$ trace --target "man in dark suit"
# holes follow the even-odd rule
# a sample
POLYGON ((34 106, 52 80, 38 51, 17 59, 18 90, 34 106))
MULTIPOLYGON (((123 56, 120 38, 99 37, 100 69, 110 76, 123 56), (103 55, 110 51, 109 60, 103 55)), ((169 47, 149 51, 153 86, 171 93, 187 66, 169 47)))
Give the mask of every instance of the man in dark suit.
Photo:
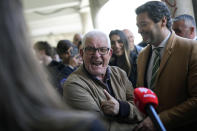
MULTIPOLYGON (((169 10, 165 3, 157 1, 153 1, 145 3, 136 9, 138 30, 142 37, 144 42, 149 43, 140 53, 138 57, 137 67, 138 73, 137 86, 144 86, 153 90, 157 94, 159 101, 159 105, 157 109, 159 116, 167 130, 190 130, 197 129, 197 112, 196 114, 197 106, 197 42, 193 40, 187 39, 182 38, 176 35, 171 29, 172 22, 171 21, 170 11, 169 10)), ((139 124, 136 130, 155 130, 154 125, 149 116, 139 124)))

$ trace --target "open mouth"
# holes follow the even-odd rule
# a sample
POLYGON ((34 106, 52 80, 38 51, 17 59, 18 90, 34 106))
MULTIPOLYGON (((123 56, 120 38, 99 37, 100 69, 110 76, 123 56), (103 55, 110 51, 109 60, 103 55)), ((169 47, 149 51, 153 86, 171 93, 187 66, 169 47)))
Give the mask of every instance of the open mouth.
POLYGON ((99 61, 95 61, 90 63, 93 65, 98 66, 99 66, 103 64, 103 62, 99 61))

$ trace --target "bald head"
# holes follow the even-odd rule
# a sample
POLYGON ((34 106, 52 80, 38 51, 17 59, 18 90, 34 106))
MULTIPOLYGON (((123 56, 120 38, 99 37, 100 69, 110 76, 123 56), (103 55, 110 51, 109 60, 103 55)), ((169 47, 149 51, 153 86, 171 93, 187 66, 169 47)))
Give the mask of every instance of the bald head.
POLYGON ((77 46, 78 46, 79 43, 82 39, 82 35, 78 33, 76 33, 73 38, 73 44, 77 46))
POLYGON ((125 30, 122 30, 126 36, 128 40, 130 48, 132 51, 134 48, 134 36, 132 32, 128 29, 123 29, 125 30))

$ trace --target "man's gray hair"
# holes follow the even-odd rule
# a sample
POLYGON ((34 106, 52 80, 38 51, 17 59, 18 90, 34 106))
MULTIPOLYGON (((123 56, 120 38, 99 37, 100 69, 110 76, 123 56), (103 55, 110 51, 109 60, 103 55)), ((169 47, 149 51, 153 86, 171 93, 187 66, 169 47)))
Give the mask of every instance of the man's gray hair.
POLYGON ((182 14, 184 15, 180 15, 174 18, 173 21, 174 22, 182 20, 184 20, 185 24, 189 27, 194 27, 195 29, 195 33, 196 31, 196 24, 195 20, 193 16, 186 14, 182 14))
POLYGON ((83 39, 82 40, 82 48, 86 47, 85 46, 85 43, 87 38, 94 38, 99 37, 99 39, 101 39, 106 40, 109 48, 111 48, 111 45, 110 40, 107 34, 99 30, 93 30, 91 31, 90 31, 84 35, 83 39))

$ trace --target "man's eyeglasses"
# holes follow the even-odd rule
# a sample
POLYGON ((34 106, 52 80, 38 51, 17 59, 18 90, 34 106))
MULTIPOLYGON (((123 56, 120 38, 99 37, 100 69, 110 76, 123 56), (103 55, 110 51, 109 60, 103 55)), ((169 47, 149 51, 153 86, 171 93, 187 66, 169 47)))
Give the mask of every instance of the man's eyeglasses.
POLYGON ((87 54, 94 54, 98 49, 98 51, 100 55, 104 55, 108 53, 110 48, 104 47, 97 48, 91 47, 85 47, 84 49, 87 54))
POLYGON ((115 41, 111 40, 111 44, 112 46, 115 45, 116 42, 120 43, 124 43, 122 42, 124 41, 120 40, 115 41))

